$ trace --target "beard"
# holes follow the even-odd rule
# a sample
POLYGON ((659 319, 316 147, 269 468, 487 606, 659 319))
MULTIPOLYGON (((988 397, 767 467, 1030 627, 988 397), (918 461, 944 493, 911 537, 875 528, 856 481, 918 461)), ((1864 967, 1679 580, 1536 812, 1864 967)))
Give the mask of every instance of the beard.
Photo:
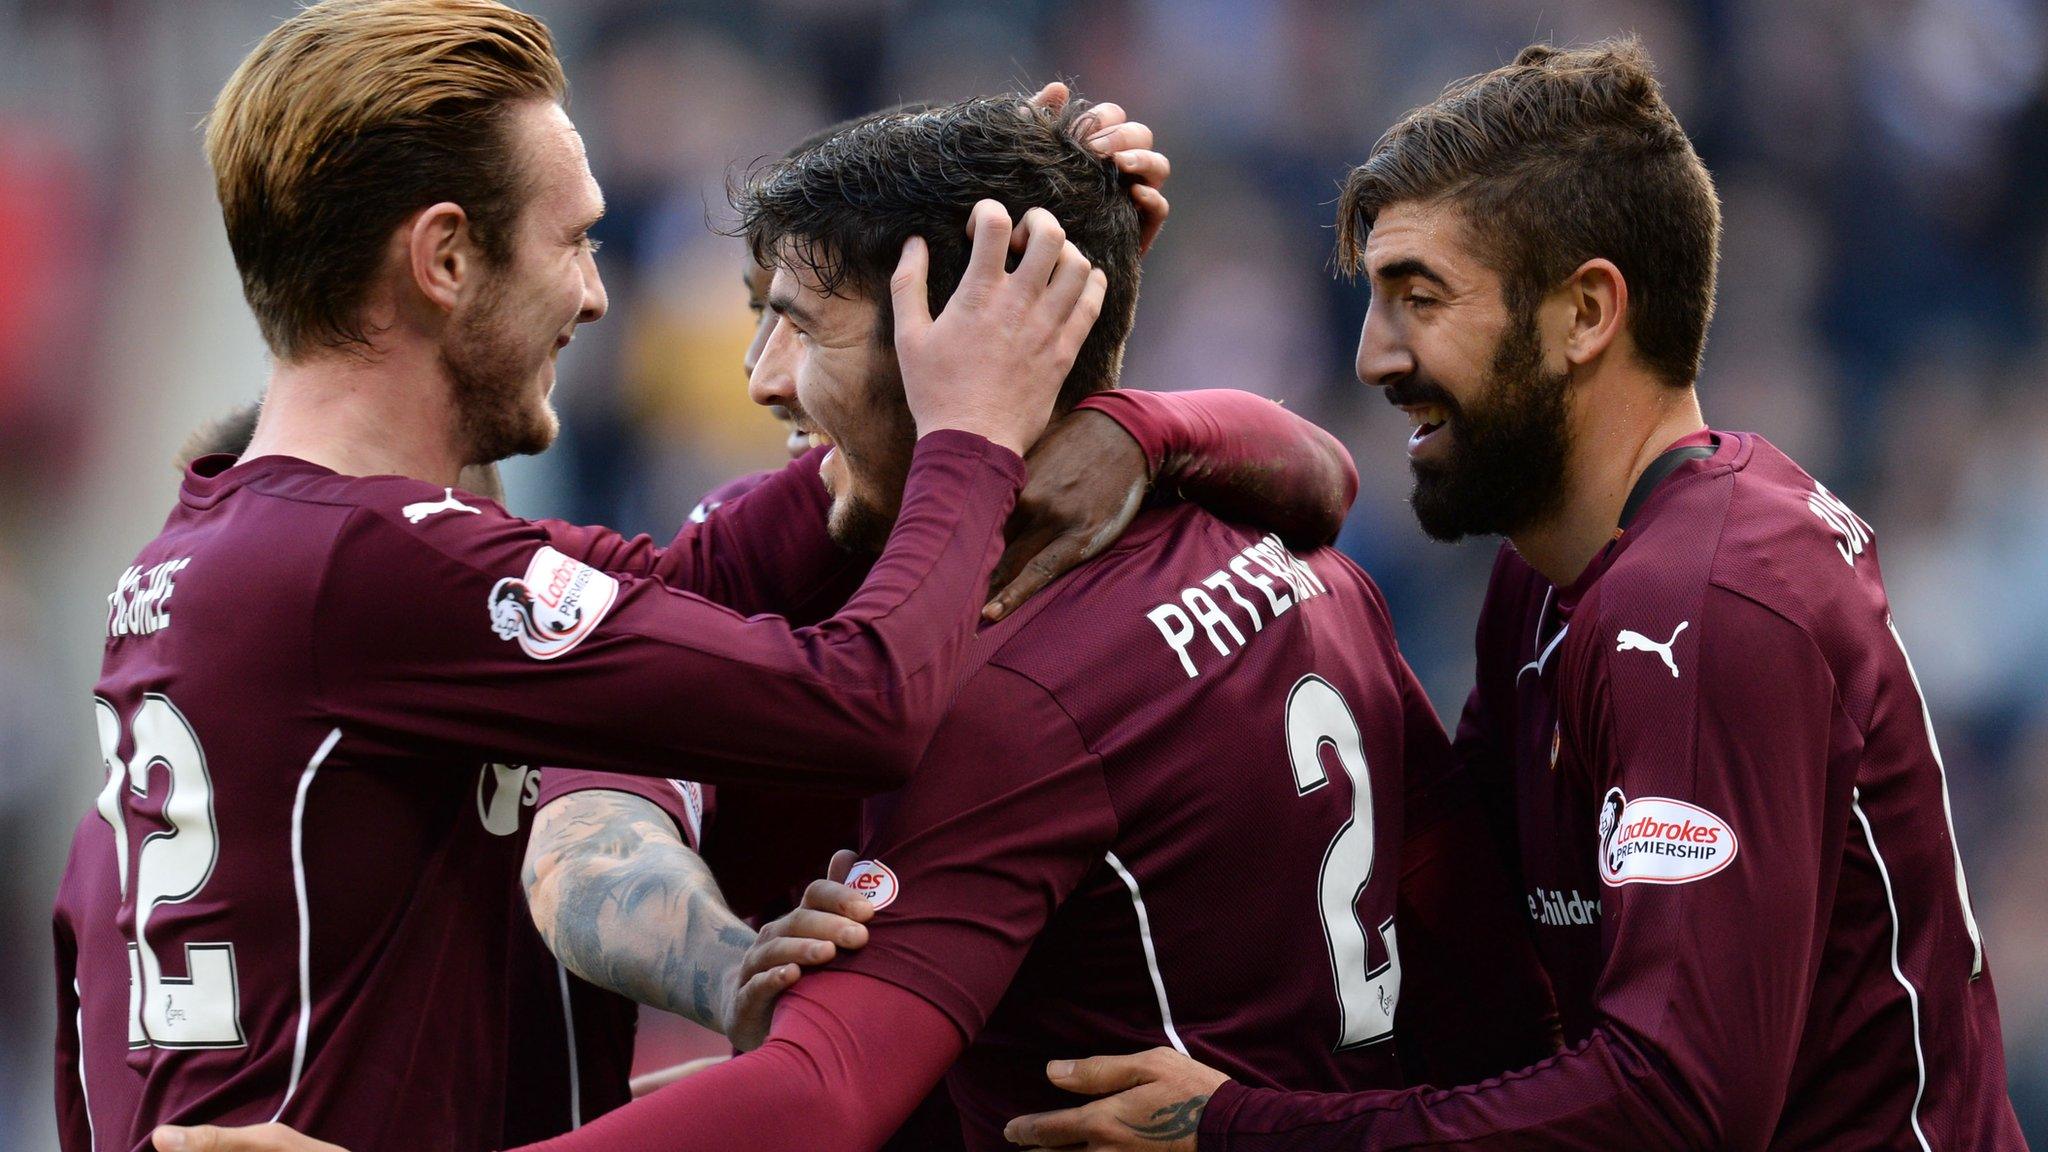
POLYGON ((1430 402, 1444 407, 1451 440, 1446 461, 1412 462, 1415 484, 1410 503, 1426 535, 1450 543, 1471 535, 1511 535, 1555 513, 1563 505, 1570 436, 1565 403, 1570 381, 1570 372, 1545 372, 1533 308, 1511 322, 1497 347, 1479 402, 1464 409, 1441 388, 1427 382, 1395 389, 1399 403, 1430 402))
POLYGON ((827 528, 830 538, 843 549, 860 555, 878 555, 884 548, 895 523, 896 515, 883 510, 863 494, 856 492, 834 501, 829 511, 827 528))
POLYGON ((507 318, 506 297, 501 280, 485 286, 475 307, 460 319, 449 342, 441 349, 441 359, 451 381, 460 437, 465 445, 468 464, 489 464, 512 456, 540 453, 554 441, 560 424, 544 397, 530 395, 534 387, 533 365, 527 360, 519 328, 507 318))

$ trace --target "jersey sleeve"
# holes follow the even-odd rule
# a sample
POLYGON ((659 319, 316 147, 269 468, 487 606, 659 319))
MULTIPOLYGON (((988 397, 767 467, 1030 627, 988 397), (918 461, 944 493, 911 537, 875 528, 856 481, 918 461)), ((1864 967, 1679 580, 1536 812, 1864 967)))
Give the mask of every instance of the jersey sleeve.
POLYGON ((557 768, 542 769, 540 788, 534 803, 537 812, 556 800, 585 791, 608 791, 629 794, 649 801, 670 818, 684 842, 693 851, 701 852, 706 803, 703 786, 693 781, 557 768))
POLYGON ((806 976, 777 1003, 770 1038, 761 1048, 681 1080, 564 1135, 516 1152, 725 1152, 732 1149, 802 1148, 812 1152, 874 1152, 905 1122, 964 1049, 966 1041, 941 1012, 921 998, 889 984, 853 974, 828 970, 806 976))
POLYGON ((1282 1093, 1225 1086, 1204 1116, 1202 1147, 1237 1150, 1370 1148, 1759 1149, 1767 1147, 1786 1093, 1826 916, 1821 902, 1831 731, 1838 718, 1833 677, 1814 643, 1801 629, 1752 601, 1710 587, 1687 644, 1673 644, 1675 677, 1653 652, 1615 652, 1615 636, 1599 632, 1602 655, 1629 659, 1576 724, 1616 811, 1602 823, 1603 905, 1609 952, 1595 995, 1600 1021, 1580 1045, 1528 1069, 1474 1086, 1348 1096, 1282 1093))
POLYGON ((91 1152, 94 1146, 92 1128, 83 1088, 82 1041, 79 1029, 80 1004, 76 988, 77 966, 77 945, 68 919, 60 909, 53 919, 57 1000, 56 1021, 55 1100, 59 1147, 64 1152, 91 1152))
POLYGON ((1091 395, 1076 406, 1109 415, 1140 444, 1154 482, 1223 518, 1271 529, 1296 548, 1317 548, 1334 540, 1357 493, 1357 473, 1351 455, 1334 436, 1269 399, 1247 392, 1225 389, 1156 393, 1116 389, 1091 395))
POLYGON ((969 1038, 980 1032, 1042 928, 1115 839, 1115 820, 1101 770, 1063 710, 1035 681, 1008 669, 989 666, 969 681, 918 771, 916 786, 886 799, 864 838, 855 875, 881 878, 869 945, 837 961, 835 967, 888 981, 930 1000, 969 1038))
POLYGON ((540 520, 550 544, 567 556, 604 571, 653 578, 673 589, 692 592, 748 616, 767 612, 798 619, 821 619, 853 593, 868 563, 838 546, 826 532, 830 498, 817 471, 822 450, 816 450, 774 472, 743 478, 714 491, 716 515, 694 513, 667 547, 659 547, 646 535, 628 538, 606 528, 540 520))
MULTIPOLYGON (((630 563, 611 571, 563 553, 545 527, 507 516, 439 516, 413 526, 370 506, 355 507, 338 532, 316 601, 314 639, 317 703, 343 733, 338 755, 474 760, 479 749, 521 762, 656 776, 683 762, 707 782, 761 781, 871 792, 899 786, 930 740, 964 669, 965 653, 1024 469, 1015 454, 969 433, 938 432, 919 440, 897 525, 865 583, 840 613, 814 628, 793 628, 779 616, 744 617, 630 563)), ((766 484, 702 526, 738 523, 737 509, 767 492, 766 484)))

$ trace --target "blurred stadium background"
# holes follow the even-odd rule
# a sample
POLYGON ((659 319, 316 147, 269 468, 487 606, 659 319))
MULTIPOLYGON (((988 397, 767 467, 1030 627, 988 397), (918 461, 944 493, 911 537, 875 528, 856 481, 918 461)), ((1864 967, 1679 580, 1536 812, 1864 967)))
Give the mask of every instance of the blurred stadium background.
MULTIPOLYGON (((1125 383, 1148 388, 1235 386, 1286 399, 1351 444, 1365 481, 1343 545, 1387 588, 1409 657, 1452 722, 1469 681, 1470 634, 1492 546, 1428 544, 1405 509, 1404 421, 1350 377, 1364 295, 1328 273, 1334 183, 1393 119, 1455 78, 1503 63, 1525 42, 1639 33, 1721 187, 1727 226, 1719 309, 1700 393, 1713 424, 1764 432, 1876 526, 1895 608, 1929 695, 1953 783, 1956 822, 2002 995, 2013 1092, 2033 1142, 2048 1146, 2048 534, 2048 11, 2034 0, 1605 0, 1575 3, 1294 0, 988 0, 763 0, 757 4, 533 1, 557 33, 573 81, 573 109, 612 207, 600 230, 613 313, 562 357, 563 443, 507 470, 516 508, 666 534, 718 480, 778 460, 778 433, 743 397, 738 361, 749 334, 738 243, 715 233, 728 174, 831 121, 903 99, 952 99, 1064 77, 1153 125, 1175 165, 1172 221, 1151 258, 1125 383)), ((101 782, 85 701, 96 673, 105 594, 173 499, 172 451, 196 423, 260 394, 265 360, 229 261, 195 127, 238 58, 292 7, 289 0, 0 0, 0 616, 0 828, 0 1146, 51 1148, 49 907, 72 826, 101 782)))

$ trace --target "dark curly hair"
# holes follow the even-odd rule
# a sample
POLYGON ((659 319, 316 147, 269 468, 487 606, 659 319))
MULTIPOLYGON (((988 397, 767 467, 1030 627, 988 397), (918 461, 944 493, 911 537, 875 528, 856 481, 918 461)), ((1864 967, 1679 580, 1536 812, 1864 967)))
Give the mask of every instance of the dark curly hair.
POLYGON ((1438 99, 1411 112, 1381 138, 1368 160, 1350 173, 1338 204, 1338 263, 1347 273, 1358 273, 1364 241, 1380 211, 1395 203, 1441 201, 1455 204, 1478 236, 1490 266, 1502 275, 1509 307, 1523 314, 1588 258, 1605 257, 1619 268, 1630 292, 1628 327, 1644 363, 1671 385, 1690 385, 1698 375, 1713 306, 1721 214, 1711 179, 1660 91, 1648 56, 1632 36, 1569 51, 1541 44, 1524 48, 1510 65, 1451 84, 1438 99))
POLYGON ((980 199, 995 199, 1009 208, 1013 221, 1031 207, 1044 207, 1058 219, 1072 242, 1107 276, 1107 290, 1101 316, 1082 348, 1058 399, 1063 410, 1087 395, 1115 386, 1139 291, 1138 217, 1116 165, 1084 143, 1094 120, 1078 97, 1057 113, 1029 106, 1025 96, 1008 94, 919 109, 885 112, 858 119, 790 157, 763 165, 731 192, 741 231, 758 262, 792 264, 812 274, 828 294, 864 295, 882 302, 876 338, 888 344, 894 337, 887 287, 907 238, 920 234, 930 246, 929 300, 935 315, 959 284, 971 249, 964 228, 970 209, 980 199))

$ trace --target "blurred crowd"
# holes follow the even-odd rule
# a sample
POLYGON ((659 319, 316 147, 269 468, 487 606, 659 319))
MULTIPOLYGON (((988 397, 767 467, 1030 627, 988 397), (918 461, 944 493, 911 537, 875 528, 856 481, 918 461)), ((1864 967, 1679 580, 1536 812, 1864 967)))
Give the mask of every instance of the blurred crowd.
MULTIPOLYGON (((1336 431, 1356 454, 1364 486, 1342 544, 1388 591, 1408 655, 1451 722, 1470 682, 1470 633, 1493 547, 1429 544, 1406 509, 1405 420, 1350 374, 1365 293, 1330 272, 1335 185, 1393 120, 1455 78, 1505 63, 1524 42, 1639 34, 1719 186, 1727 223, 1719 301, 1700 393, 1711 424, 1766 434, 1874 524, 1895 611, 1932 709, 1953 791, 1956 826, 2001 994, 2014 1097, 2034 1143, 2048 1146, 2048 899, 2048 625, 2048 196, 2048 11, 2035 0, 1593 0, 1585 3, 1310 0, 929 0, 761 0, 749 5, 671 0, 534 0, 557 34, 573 85, 572 107, 611 207, 597 234, 613 312, 563 355, 559 447, 507 470, 515 509, 667 535, 710 486, 777 460, 780 435, 744 395, 739 360, 750 333, 739 243, 723 234, 727 182, 828 122, 908 99, 944 100, 1063 79, 1151 124, 1174 163, 1172 220, 1150 258, 1124 382, 1142 388, 1238 387, 1277 397, 1336 431)), ((230 264, 194 128, 239 56, 293 7, 291 0, 0 0, 0 614, 0 944, 0 1144, 50 1147, 49 907, 71 828, 102 780, 87 714, 107 590, 169 506, 172 451, 193 424, 261 393, 264 359, 230 264)))

